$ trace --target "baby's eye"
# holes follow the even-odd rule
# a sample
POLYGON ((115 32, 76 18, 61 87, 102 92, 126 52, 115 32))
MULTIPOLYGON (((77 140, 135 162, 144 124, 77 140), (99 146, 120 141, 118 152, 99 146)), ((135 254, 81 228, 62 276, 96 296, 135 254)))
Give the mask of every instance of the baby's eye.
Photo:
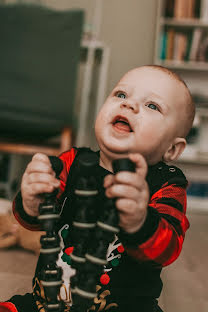
POLYGON ((156 105, 153 103, 147 103, 149 104, 145 105, 151 109, 159 111, 159 110, 157 106, 158 105, 156 105))
POLYGON ((126 98, 126 94, 124 92, 118 91, 116 94, 117 97, 125 99, 126 98))

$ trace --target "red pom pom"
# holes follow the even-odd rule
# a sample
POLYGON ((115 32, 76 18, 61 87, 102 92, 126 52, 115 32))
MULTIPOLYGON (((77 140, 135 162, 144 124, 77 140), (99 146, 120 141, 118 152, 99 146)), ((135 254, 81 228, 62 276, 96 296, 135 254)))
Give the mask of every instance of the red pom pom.
POLYGON ((68 255, 70 255, 73 251, 74 247, 72 246, 67 248, 66 248, 64 252, 68 255))
POLYGON ((9 302, 0 302, 0 312, 18 312, 14 304, 9 302))
POLYGON ((117 247, 117 249, 119 253, 123 253, 124 251, 124 249, 123 245, 121 245, 117 247))
POLYGON ((110 282, 110 278, 108 274, 105 273, 101 275, 100 280, 101 284, 106 285, 110 282))

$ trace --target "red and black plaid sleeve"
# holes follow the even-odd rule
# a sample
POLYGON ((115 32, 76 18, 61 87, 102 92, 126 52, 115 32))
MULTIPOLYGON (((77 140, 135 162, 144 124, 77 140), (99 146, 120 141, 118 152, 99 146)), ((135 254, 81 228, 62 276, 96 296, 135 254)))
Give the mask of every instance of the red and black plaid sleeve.
MULTIPOLYGON (((15 217, 20 224, 27 229, 35 231, 36 230, 40 230, 40 225, 38 220, 37 217, 33 217, 27 214, 24 210, 22 203, 22 199, 21 192, 19 192, 15 198, 13 202, 13 212, 15 217)), ((59 157, 63 162, 63 167, 64 167, 60 175, 60 182, 61 180, 60 191, 57 197, 60 197, 64 190, 66 185, 67 178, 69 171, 74 159, 77 152, 78 151, 74 148, 70 149, 72 150, 62 153, 59 157)))
POLYGON ((186 192, 186 183, 182 183, 176 176, 174 183, 174 179, 163 184, 161 188, 152 195, 149 204, 147 217, 143 226, 138 232, 133 234, 121 233, 121 237, 128 253, 132 257, 142 261, 152 261, 160 266, 166 266, 176 260, 181 251, 186 231, 189 227, 189 223, 186 215, 186 205, 187 201, 186 192))

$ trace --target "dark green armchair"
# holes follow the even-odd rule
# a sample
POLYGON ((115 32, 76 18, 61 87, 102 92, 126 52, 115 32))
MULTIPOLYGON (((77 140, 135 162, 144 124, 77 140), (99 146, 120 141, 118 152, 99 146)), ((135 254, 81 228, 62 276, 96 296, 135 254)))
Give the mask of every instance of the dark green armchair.
POLYGON ((80 51, 80 44, 84 18, 84 11, 77 10, 58 11, 35 5, 0 5, 0 12, 0 125, 0 151, 30 154, 40 151, 49 154, 57 154, 63 150, 71 147, 73 131, 76 127, 76 120, 74 114, 74 107, 80 51), (61 140, 60 145, 52 148, 48 146, 49 138, 60 135, 61 140))

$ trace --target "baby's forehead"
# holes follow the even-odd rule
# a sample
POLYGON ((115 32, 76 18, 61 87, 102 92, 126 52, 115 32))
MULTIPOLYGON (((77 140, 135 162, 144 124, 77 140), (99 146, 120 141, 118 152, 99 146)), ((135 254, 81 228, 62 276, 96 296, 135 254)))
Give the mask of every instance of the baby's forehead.
POLYGON ((163 69, 155 67, 147 66, 141 66, 143 67, 138 67, 131 70, 124 74, 122 78, 121 78, 119 82, 121 82, 127 80, 131 78, 140 78, 144 77, 144 76, 148 78, 149 77, 151 78, 153 75, 157 80, 159 77, 163 77, 171 81, 172 81, 172 79, 176 80, 173 74, 173 73, 168 70, 163 68, 163 69))
POLYGON ((144 66, 142 67, 136 68, 129 71, 118 81, 116 87, 125 87, 134 88, 140 90, 144 90, 149 93, 153 93, 164 94, 168 93, 163 91, 169 91, 173 96, 177 92, 181 94, 187 93, 187 88, 181 80, 177 79, 171 72, 148 66, 144 66))

